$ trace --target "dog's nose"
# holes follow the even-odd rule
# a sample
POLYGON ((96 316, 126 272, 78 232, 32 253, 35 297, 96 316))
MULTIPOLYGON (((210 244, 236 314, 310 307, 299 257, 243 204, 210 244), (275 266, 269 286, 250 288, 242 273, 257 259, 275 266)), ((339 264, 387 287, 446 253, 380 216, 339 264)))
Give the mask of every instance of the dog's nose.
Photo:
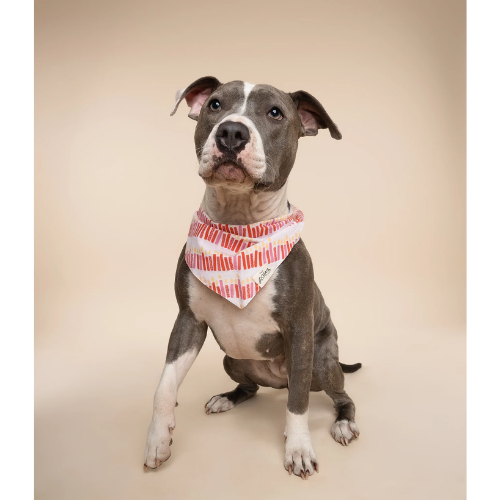
POLYGON ((243 150, 245 146, 249 141, 250 135, 248 128, 243 124, 239 122, 226 121, 219 125, 216 135, 216 143, 219 149, 219 150, 237 153, 243 150))

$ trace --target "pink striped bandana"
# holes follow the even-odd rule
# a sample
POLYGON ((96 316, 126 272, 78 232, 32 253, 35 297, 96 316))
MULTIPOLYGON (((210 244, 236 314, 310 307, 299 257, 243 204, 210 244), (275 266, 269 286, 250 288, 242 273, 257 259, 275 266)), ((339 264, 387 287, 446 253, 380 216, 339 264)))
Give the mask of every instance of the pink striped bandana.
POLYGON ((201 208, 194 215, 187 239, 185 258, 187 264, 195 276, 205 285, 240 308, 244 308, 267 282, 276 269, 283 261, 300 238, 300 233, 304 224, 304 214, 298 209, 292 206, 288 215, 278 218, 243 226, 214 223, 201 208))

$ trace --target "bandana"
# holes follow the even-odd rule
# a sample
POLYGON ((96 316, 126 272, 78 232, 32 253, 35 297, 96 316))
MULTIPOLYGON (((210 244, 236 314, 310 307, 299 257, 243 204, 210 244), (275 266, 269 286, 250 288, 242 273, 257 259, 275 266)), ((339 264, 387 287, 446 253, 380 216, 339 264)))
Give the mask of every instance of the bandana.
POLYGON ((238 307, 243 308, 251 301, 267 282, 279 265, 283 262, 299 239, 304 223, 304 215, 298 208, 290 206, 289 214, 282 217, 248 225, 231 225, 216 223, 211 220, 201 207, 193 216, 186 244, 185 259, 188 266, 200 282, 238 307))

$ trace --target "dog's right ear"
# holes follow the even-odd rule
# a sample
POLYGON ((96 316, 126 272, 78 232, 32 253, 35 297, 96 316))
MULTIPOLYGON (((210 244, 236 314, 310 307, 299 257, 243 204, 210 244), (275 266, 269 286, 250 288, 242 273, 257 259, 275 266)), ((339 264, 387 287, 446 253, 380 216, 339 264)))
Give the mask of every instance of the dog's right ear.
POLYGON ((191 108, 188 116, 194 120, 198 120, 201 108, 206 100, 221 84, 217 78, 209 76, 207 77, 203 77, 197 80, 184 89, 178 90, 175 97, 175 103, 172 111, 170 115, 174 115, 181 101, 185 98, 188 105, 191 108))

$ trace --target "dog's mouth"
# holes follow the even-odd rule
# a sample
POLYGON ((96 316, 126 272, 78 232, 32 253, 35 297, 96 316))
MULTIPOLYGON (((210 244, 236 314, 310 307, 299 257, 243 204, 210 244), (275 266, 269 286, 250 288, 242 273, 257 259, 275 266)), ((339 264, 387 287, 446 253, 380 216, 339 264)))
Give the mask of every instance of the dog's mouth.
POLYGON ((211 172, 212 176, 216 178, 221 180, 226 181, 237 183, 241 183, 245 181, 249 176, 247 171, 244 165, 237 161, 230 159, 224 158, 220 158, 214 165, 211 172))

